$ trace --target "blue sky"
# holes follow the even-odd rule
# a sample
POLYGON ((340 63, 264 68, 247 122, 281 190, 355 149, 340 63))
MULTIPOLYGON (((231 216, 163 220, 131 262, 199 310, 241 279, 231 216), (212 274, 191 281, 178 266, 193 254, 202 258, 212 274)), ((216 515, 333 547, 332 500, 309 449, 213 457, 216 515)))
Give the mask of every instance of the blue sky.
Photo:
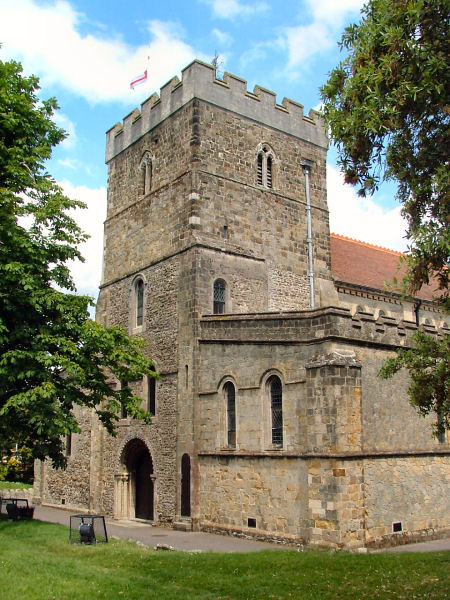
MULTIPOLYGON (((303 104, 306 112, 320 104, 319 88, 326 80, 327 74, 341 60, 337 44, 345 25, 358 21, 362 0, 263 0, 256 2, 246 0, 75 0, 0 0, 0 60, 12 59, 22 62, 25 74, 36 74, 41 80, 41 97, 56 96, 61 107, 55 121, 69 133, 68 139, 55 150, 48 169, 69 195, 84 200, 89 208, 76 218, 92 238, 81 248, 87 262, 74 264, 72 271, 79 291, 96 296, 101 274, 102 237, 106 203, 106 167, 104 163, 105 132, 175 75, 181 76, 181 70, 195 58, 210 62, 217 52, 221 63, 220 71, 227 71, 246 79, 251 91, 256 84, 276 92, 278 103, 286 96, 303 104), (148 83, 130 90, 130 81, 148 68, 148 83)), ((359 199, 351 187, 344 185, 335 165, 335 151, 329 151, 328 180, 328 196, 331 231, 394 249, 405 250, 404 227, 392 186, 384 188, 373 198, 359 199)))

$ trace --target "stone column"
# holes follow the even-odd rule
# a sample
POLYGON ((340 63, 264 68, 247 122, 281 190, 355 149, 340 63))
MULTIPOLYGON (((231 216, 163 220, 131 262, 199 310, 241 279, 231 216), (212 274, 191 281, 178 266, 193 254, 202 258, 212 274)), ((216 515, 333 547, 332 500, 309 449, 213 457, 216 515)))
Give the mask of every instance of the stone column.
POLYGON ((114 476, 115 482, 114 509, 114 519, 128 519, 129 511, 128 505, 129 501, 129 475, 126 471, 122 473, 119 473, 114 476))

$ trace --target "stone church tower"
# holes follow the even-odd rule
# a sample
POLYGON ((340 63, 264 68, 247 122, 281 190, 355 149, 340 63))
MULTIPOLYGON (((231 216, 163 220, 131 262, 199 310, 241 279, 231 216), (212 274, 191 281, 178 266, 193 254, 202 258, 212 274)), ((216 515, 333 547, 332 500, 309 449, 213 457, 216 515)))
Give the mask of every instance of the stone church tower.
MULTIPOLYGON (((278 105, 274 93, 258 87, 249 93, 244 80, 227 73, 221 81, 211 66, 194 60, 182 73, 182 80, 173 79, 107 133, 108 204, 104 241, 104 265, 96 319, 106 326, 123 324, 131 335, 142 337, 162 379, 132 383, 153 417, 151 426, 121 416, 117 438, 108 437, 91 414, 80 414, 83 433, 74 437, 68 470, 61 475, 43 467, 35 485, 42 501, 94 509, 122 519, 138 518, 174 524, 178 527, 251 533, 290 540, 349 547, 378 543, 401 531, 411 538, 419 531, 449 527, 448 512, 441 505, 448 489, 448 446, 430 438, 429 424, 420 423, 406 401, 405 380, 383 383, 375 377, 382 360, 401 345, 418 324, 412 322, 412 307, 362 281, 352 281, 349 267, 363 250, 338 237, 332 238, 336 254, 345 268, 339 282, 332 270, 326 191, 326 162, 327 140, 319 115, 312 110, 306 117, 300 104, 286 99, 278 105), (415 512, 406 507, 413 496, 417 506, 415 512), (421 497, 420 487, 427 486, 427 501, 421 497)), ((444 327, 427 299, 421 304, 436 335, 444 327)), ((371 250, 379 264, 383 252, 371 250)))
MULTIPOLYGON (((107 134, 108 210, 105 231, 104 272, 96 317, 105 325, 125 324, 131 334, 142 336, 162 378, 157 384, 154 423, 142 437, 150 450, 155 476, 155 512, 166 520, 182 515, 180 490, 177 484, 181 478, 182 457, 188 455, 193 482, 198 476, 197 453, 199 418, 195 401, 198 393, 199 347, 199 316, 217 313, 262 313, 270 311, 297 310, 309 308, 308 258, 304 160, 311 164, 309 179, 314 235, 315 303, 320 304, 320 293, 331 281, 325 171, 327 141, 317 113, 305 117, 301 106, 289 100, 277 106, 274 93, 261 89, 248 93, 244 81, 233 76, 218 81, 211 66, 196 61, 184 70, 181 84, 176 78, 161 89, 160 97, 153 97, 107 134)), ((135 437, 141 428, 134 424, 123 425, 124 439, 135 437)))

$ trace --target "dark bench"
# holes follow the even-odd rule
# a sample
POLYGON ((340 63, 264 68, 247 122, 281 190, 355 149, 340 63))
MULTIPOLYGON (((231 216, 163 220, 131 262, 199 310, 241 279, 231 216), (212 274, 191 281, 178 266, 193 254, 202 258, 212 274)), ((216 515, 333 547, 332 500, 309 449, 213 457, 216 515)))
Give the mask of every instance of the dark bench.
POLYGON ((7 500, 6 506, 6 510, 9 518, 15 521, 20 520, 28 519, 32 519, 34 515, 34 506, 30 506, 27 499, 11 498, 7 500))

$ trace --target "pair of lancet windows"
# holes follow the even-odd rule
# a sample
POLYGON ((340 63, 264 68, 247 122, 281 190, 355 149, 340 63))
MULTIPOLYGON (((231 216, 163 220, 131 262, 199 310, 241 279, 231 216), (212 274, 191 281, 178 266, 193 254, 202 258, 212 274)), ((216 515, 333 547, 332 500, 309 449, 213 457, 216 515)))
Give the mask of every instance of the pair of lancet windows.
MULTIPOLYGON (((283 411, 282 384, 280 379, 277 375, 272 375, 267 382, 267 387, 270 403, 270 414, 271 444, 277 447, 283 447, 283 411)), ((236 394, 234 384, 230 381, 225 383, 223 390, 225 398, 226 408, 226 417, 227 445, 230 447, 236 447, 236 394)))
POLYGON ((271 189, 273 186, 273 175, 274 157, 273 152, 267 144, 263 144, 257 155, 257 184, 264 187, 271 189))
MULTIPOLYGON (((273 187, 274 153, 268 144, 262 144, 257 154, 257 184, 272 190, 273 187)), ((141 161, 139 167, 139 195, 145 195, 150 193, 152 187, 153 165, 153 160, 149 152, 146 152, 141 161)))

